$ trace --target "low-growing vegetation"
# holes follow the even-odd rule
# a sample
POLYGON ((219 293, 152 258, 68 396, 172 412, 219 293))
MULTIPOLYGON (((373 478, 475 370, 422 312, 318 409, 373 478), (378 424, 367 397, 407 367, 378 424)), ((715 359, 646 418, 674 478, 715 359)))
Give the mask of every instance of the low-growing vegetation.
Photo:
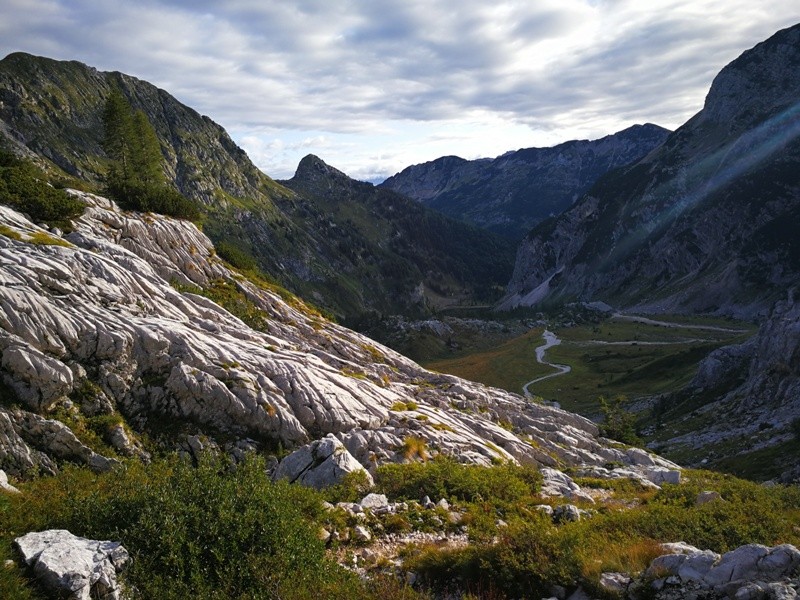
POLYGON ((5 204, 29 216, 33 221, 68 228, 68 220, 80 216, 85 206, 83 202, 67 193, 62 189, 57 189, 49 185, 47 175, 32 162, 19 158, 4 150, 0 150, 0 204, 5 204))
MULTIPOLYGON (((121 540, 134 558, 123 578, 135 598, 343 598, 388 600, 438 597, 445 593, 460 597, 501 599, 546 596, 553 584, 572 589, 579 584, 592 594, 604 597, 597 584, 602 571, 640 572, 661 552, 660 543, 679 540, 721 553, 747 543, 800 543, 800 488, 769 487, 702 470, 684 472, 684 482, 655 491, 627 480, 576 479, 586 489, 605 493, 597 504, 580 504, 586 511, 578 522, 556 522, 536 507, 563 503, 564 499, 539 499, 541 476, 536 468, 504 463, 489 467, 463 465, 450 458, 437 457, 426 462, 382 465, 375 470, 375 486, 370 490, 364 475, 349 475, 344 482, 321 493, 296 485, 269 482, 263 458, 251 455, 238 465, 208 453, 196 465, 172 455, 147 465, 127 460, 122 468, 99 476, 79 467, 65 466, 59 475, 20 483, 21 496, 0 494, 0 558, 10 558, 10 539, 29 531, 61 527, 88 538, 121 540), (467 532, 469 543, 444 548, 434 544, 410 545, 399 551, 404 563, 400 573, 379 557, 366 565, 368 576, 363 579, 335 564, 368 543, 351 536, 356 527, 366 527, 375 536, 416 531, 452 535, 467 532), (402 511, 354 515, 340 509, 324 509, 321 502, 356 502, 369 491, 387 494, 392 502, 404 502, 402 511), (699 492, 716 490, 722 498, 703 504, 696 503, 699 492), (404 584, 403 570, 419 575, 414 590, 404 584), (323 542, 320 529, 349 533, 323 542), (426 508, 420 504, 424 497, 449 502, 426 508)), ((3 598, 26 600, 41 598, 18 567, 6 567, 0 575, 3 598)))

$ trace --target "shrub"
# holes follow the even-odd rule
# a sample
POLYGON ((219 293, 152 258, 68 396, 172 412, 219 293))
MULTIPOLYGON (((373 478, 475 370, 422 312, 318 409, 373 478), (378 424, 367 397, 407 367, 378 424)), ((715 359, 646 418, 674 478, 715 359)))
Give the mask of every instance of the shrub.
POLYGON ((202 213, 199 204, 185 197, 179 192, 165 185, 154 185, 130 185, 123 190, 110 185, 107 189, 108 194, 124 209, 145 212, 152 212, 187 220, 198 220, 202 213))
POLYGON ((234 267, 243 271, 258 271, 258 265, 256 259, 250 254, 239 246, 229 242, 222 241, 215 244, 216 251, 220 257, 234 267))
POLYGON ((29 161, 17 158, 13 154, 0 150, 0 202, 28 215, 33 221, 62 225, 64 221, 77 217, 82 213, 85 206, 83 202, 61 190, 47 185, 45 173, 29 161))
POLYGON ((492 500, 502 502, 514 502, 528 499, 540 489, 541 477, 535 468, 514 465, 510 463, 491 467, 461 464, 448 457, 440 456, 426 463, 414 463, 402 465, 388 464, 380 466, 376 472, 376 484, 384 493, 393 498, 418 499, 425 494, 433 498, 447 498, 464 501, 492 500))
POLYGON ((602 436, 632 445, 642 445, 643 441, 638 436, 635 429, 636 418, 634 414, 629 412, 624 409, 623 404, 626 400, 625 396, 619 395, 610 402, 606 400, 602 395, 599 399, 600 409, 603 415, 603 421, 600 427, 602 436))
POLYGON ((363 598, 363 591, 356 578, 326 558, 323 544, 317 539, 314 521, 319 512, 319 495, 306 488, 268 481, 263 460, 251 457, 233 468, 227 460, 206 455, 195 469, 186 461, 175 458, 159 461, 147 467, 132 462, 123 470, 99 476, 68 466, 58 478, 36 480, 19 499, 12 498, 16 515, 15 531, 52 527, 66 528, 79 535, 100 539, 121 540, 134 558, 125 576, 137 598, 181 599, 191 597, 214 599, 307 598, 363 598))

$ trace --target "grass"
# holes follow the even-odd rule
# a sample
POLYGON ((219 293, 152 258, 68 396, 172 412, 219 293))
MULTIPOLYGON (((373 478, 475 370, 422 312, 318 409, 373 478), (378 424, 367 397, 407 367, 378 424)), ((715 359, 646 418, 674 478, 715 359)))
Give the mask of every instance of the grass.
MULTIPOLYGON (((748 324, 713 318, 709 319, 682 317, 680 322, 689 325, 707 325, 747 331, 742 333, 676 328, 612 319, 596 324, 552 328, 563 342, 549 349, 544 357, 548 362, 571 365, 571 373, 534 384, 529 391, 541 397, 558 401, 566 409, 594 417, 600 412, 596 397, 624 395, 631 399, 678 389, 690 381, 700 360, 720 346, 743 341, 756 329, 748 324)), ((553 372, 551 367, 537 363, 535 359, 535 347, 542 345, 541 328, 536 328, 491 350, 460 358, 429 363, 427 367, 518 393, 526 382, 553 372)), ((659 320, 670 320, 665 317, 653 317, 659 320)))
POLYGON ((17 231, 11 228, 4 224, 0 223, 0 235, 7 237, 14 240, 21 241, 22 237, 17 231))
POLYGON ((36 245, 50 245, 66 247, 72 247, 72 244, 60 238, 51 235, 42 231, 37 231, 29 235, 27 242, 36 245))
POLYGON ((541 344, 542 328, 535 328, 520 336, 506 342, 494 349, 463 357, 432 362, 425 364, 425 368, 444 373, 448 373, 518 393, 521 393, 521 386, 534 377, 549 374, 553 370, 549 367, 535 362, 535 348, 541 344))

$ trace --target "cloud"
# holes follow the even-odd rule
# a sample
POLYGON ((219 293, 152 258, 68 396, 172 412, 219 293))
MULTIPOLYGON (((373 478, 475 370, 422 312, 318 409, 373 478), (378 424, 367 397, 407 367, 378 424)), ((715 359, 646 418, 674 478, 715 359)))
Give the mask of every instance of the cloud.
POLYGON ((605 134, 636 122, 648 121, 675 128, 699 109, 712 79, 722 66, 778 29, 800 21, 800 9, 794 0, 732 0, 722 3, 712 0, 534 0, 529 2, 470 0, 297 0, 290 2, 183 0, 104 0, 4 0, 4 17, 0 25, 0 53, 22 50, 55 58, 80 60, 104 70, 119 70, 150 81, 225 126, 266 171, 286 178, 303 151, 332 152, 334 166, 376 177, 379 169, 402 168, 401 160, 419 161, 437 149, 447 154, 487 151, 499 154, 515 146, 528 131, 527 146, 605 134), (450 141, 430 141, 424 133, 434 130, 450 141), (414 141, 408 137, 414 131, 423 134, 414 141))

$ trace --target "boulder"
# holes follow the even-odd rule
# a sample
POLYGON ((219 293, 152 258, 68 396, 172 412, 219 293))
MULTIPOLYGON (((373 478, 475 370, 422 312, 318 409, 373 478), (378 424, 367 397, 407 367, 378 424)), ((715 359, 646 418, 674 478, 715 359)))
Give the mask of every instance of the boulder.
POLYGON ((363 498, 359 503, 362 508, 367 509, 378 509, 388 507, 389 503, 387 497, 383 494, 370 493, 363 498))
POLYGON ((370 486, 373 485, 372 477, 356 459, 351 455, 340 441, 330 434, 324 438, 315 441, 300 448, 282 460, 273 474, 273 480, 286 479, 319 489, 340 483, 346 474, 356 472, 364 472, 370 486))
POLYGON ((565 505, 562 505, 555 508, 553 514, 553 519, 556 523, 571 522, 576 522, 581 520, 581 511, 576 506, 569 504, 565 505))
POLYGON ((14 486, 9 483, 7 475, 4 470, 0 470, 0 489, 10 493, 20 493, 18 489, 14 486))
POLYGON ((713 491, 702 491, 697 495, 695 502, 695 506, 700 506, 706 504, 710 502, 717 501, 722 499, 719 492, 713 491))
POLYGON ((583 500, 594 504, 594 499, 583 491, 569 476, 557 470, 547 467, 540 470, 543 477, 543 481, 541 491, 541 496, 548 497, 560 496, 572 500, 583 500))
POLYGON ((702 551, 681 542, 673 544, 663 544, 664 549, 670 552, 653 560, 644 575, 645 580, 655 578, 656 587, 665 590, 659 597, 679 597, 688 590, 705 590, 705 597, 709 595, 747 600, 751 598, 768 599, 793 597, 794 589, 786 586, 785 578, 796 575, 800 566, 800 551, 792 545, 786 544, 771 548, 755 544, 744 545, 721 556, 709 550, 702 551))
POLYGON ((33 532, 14 540, 14 544, 20 552, 26 564, 33 569, 33 573, 39 583, 57 598, 65 597, 71 600, 119 600, 123 598, 122 591, 117 581, 117 575, 129 561, 128 551, 118 542, 90 540, 78 537, 65 530, 48 530, 40 532, 33 532))
POLYGON ((620 594, 624 593, 627 589, 631 582, 631 576, 625 573, 611 572, 605 572, 601 574, 599 583, 601 587, 613 593, 620 594))

